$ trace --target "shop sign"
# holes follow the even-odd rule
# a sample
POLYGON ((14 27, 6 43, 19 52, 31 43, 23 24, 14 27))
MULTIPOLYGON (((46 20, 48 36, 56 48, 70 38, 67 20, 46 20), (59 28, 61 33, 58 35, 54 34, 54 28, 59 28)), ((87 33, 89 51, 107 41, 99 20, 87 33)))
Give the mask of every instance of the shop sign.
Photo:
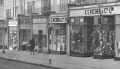
POLYGON ((66 18, 67 17, 61 17, 57 16, 55 17, 56 16, 50 18, 50 23, 67 23, 66 18))
POLYGON ((102 15, 111 15, 120 14, 120 6, 110 6, 106 7, 99 7, 91 8, 93 7, 89 8, 76 9, 72 9, 70 10, 70 14, 71 18, 73 16, 89 16, 102 15))
POLYGON ((102 15, 105 14, 103 15, 108 14, 112 14, 112 11, 114 11, 114 8, 112 7, 103 7, 105 8, 100 8, 88 9, 85 10, 85 15, 102 15))
POLYGON ((19 23, 15 20, 9 20, 8 25, 9 26, 17 26, 18 24, 19 23))

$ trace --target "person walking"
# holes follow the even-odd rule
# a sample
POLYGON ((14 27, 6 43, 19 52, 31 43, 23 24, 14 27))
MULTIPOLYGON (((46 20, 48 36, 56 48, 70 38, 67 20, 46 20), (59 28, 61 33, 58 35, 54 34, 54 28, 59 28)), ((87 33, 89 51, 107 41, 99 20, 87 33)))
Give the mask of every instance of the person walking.
POLYGON ((33 37, 31 41, 30 39, 30 47, 31 55, 35 55, 34 54, 35 42, 34 38, 33 37))

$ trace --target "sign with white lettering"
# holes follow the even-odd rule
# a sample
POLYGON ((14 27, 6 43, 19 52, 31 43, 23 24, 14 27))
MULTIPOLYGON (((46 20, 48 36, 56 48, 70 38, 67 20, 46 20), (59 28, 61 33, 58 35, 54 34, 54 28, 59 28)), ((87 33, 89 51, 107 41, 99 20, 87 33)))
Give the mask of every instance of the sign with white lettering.
POLYGON ((9 20, 8 25, 9 26, 17 26, 18 24, 19 23, 15 20, 9 20))
POLYGON ((63 16, 59 17, 61 16, 55 16, 50 18, 50 23, 67 23, 66 18, 67 17, 61 17, 63 16))
POLYGON ((70 13, 70 17, 75 16, 90 16, 103 15, 111 15, 120 14, 120 6, 109 6, 105 7, 96 7, 92 8, 94 7, 89 8, 75 9, 71 9, 69 15, 70 13))

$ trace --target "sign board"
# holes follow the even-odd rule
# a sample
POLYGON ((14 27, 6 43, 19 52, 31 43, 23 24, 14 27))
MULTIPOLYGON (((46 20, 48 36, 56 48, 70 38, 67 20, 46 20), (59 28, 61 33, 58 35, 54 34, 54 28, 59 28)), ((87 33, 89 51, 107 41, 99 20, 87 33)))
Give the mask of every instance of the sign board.
POLYGON ((54 17, 50 17, 50 23, 67 23, 66 17, 60 16, 52 16, 54 17))
POLYGON ((97 6, 99 7, 91 7, 87 8, 75 9, 71 9, 69 15, 71 16, 69 17, 78 16, 90 16, 103 15, 111 15, 120 14, 120 6, 109 6, 101 7, 97 6))
POLYGON ((9 20, 8 25, 9 26, 17 26, 18 24, 17 20, 9 20))
POLYGON ((97 8, 87 9, 84 10, 85 14, 85 15, 89 16, 92 15, 90 16, 95 15, 101 15, 99 14, 103 15, 112 14, 112 13, 114 10, 114 8, 112 7, 105 7, 101 8, 97 8))

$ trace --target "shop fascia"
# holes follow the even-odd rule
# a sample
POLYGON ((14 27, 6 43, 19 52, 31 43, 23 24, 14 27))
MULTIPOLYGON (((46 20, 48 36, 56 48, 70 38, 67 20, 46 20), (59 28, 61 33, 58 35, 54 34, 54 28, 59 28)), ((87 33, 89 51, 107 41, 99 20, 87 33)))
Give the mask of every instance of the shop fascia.
POLYGON ((50 23, 67 23, 66 17, 64 16, 50 16, 50 23))
POLYGON ((79 16, 90 16, 103 15, 111 15, 120 14, 120 5, 118 6, 113 6, 109 5, 111 6, 98 6, 94 7, 90 6, 89 8, 83 8, 79 9, 75 8, 76 9, 70 9, 70 14, 69 12, 70 17, 79 16))

